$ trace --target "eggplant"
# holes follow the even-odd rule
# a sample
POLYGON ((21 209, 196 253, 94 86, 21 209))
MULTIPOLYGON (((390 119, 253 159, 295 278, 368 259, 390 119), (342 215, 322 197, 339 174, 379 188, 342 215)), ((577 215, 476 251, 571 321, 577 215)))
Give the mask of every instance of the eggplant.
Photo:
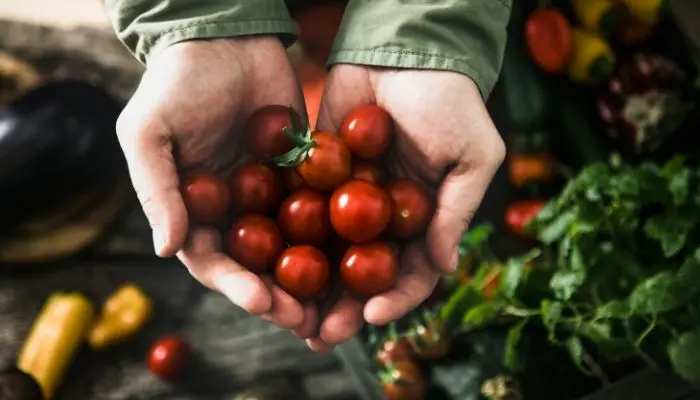
POLYGON ((0 399, 5 400, 44 400, 44 396, 39 385, 34 378, 20 370, 14 367, 0 371, 0 399))
MULTIPOLYGON (((125 174, 126 169, 115 133, 115 124, 123 105, 103 89, 79 80, 65 80, 46 83, 33 89, 0 110, 0 195, 3 199, 0 203, 0 235, 15 235, 18 227, 28 219, 36 220, 37 216, 51 216, 70 206, 76 199, 96 191, 109 192, 119 177, 125 174)), ((75 216, 85 211, 75 209, 75 216)), ((100 206, 91 201, 89 207, 100 206)))

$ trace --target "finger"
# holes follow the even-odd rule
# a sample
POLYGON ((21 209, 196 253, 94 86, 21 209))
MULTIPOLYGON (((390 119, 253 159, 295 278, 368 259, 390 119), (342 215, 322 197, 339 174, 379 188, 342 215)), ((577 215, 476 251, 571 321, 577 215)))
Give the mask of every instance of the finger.
POLYGON ((306 339, 314 337, 318 335, 318 325, 319 321, 317 308, 315 304, 306 304, 303 309, 304 313, 303 320, 302 324, 295 329, 292 330, 292 333, 298 337, 306 339))
POLYGON ((162 257, 170 257, 182 248, 185 242, 188 229, 188 219, 184 203, 179 190, 179 178, 173 156, 169 130, 158 116, 144 111, 150 109, 141 107, 138 91, 119 117, 116 128, 119 141, 125 156, 131 180, 145 214, 152 229, 155 253, 162 257))
POLYGON ((300 303, 286 292, 274 284, 270 277, 265 277, 263 280, 271 294, 272 304, 270 311, 264 315, 266 319, 284 329, 293 329, 298 327, 303 323, 304 311, 300 303))
MULTIPOLYGON (((487 143, 489 139, 481 142, 480 147, 487 149, 482 151, 483 155, 470 155, 471 159, 460 161, 447 175, 441 184, 437 194, 437 201, 435 213, 429 225, 426 238, 427 246, 432 263, 441 271, 451 273, 456 270, 458 262, 458 247, 465 232, 482 201, 488 187, 503 159, 504 150, 502 141, 494 139, 492 144, 487 143)), ((498 137, 496 132, 492 135, 484 135, 484 137, 498 137)))
POLYGON ((364 303, 346 294, 344 294, 328 313, 326 317, 322 323, 319 331, 321 340, 330 345, 337 345, 346 341, 355 335, 362 327, 364 323, 362 314, 364 303))
POLYGON ((347 114, 359 105, 375 103, 375 100, 372 88, 368 83, 369 78, 365 69, 357 66, 349 65, 339 65, 332 67, 325 85, 324 92, 321 103, 317 123, 317 129, 322 130, 336 132, 347 114))
POLYGON ((413 243, 405 248, 401 260, 401 265, 405 268, 397 280, 393 289, 386 293, 375 296, 368 301, 364 308, 364 318, 370 325, 385 325, 400 318, 420 305, 432 292, 437 284, 440 275, 431 265, 426 256, 425 246, 419 243, 413 243))
POLYGON ((219 291, 235 304, 253 315, 259 315, 265 313, 269 313, 272 307, 272 296, 265 284, 258 276, 245 269, 225 254, 220 251, 221 236, 214 228, 199 228, 193 231, 187 244, 177 255, 195 279, 211 289, 219 291))
POLYGON ((307 345, 312 351, 320 353, 325 353, 333 349, 333 346, 330 345, 318 338, 313 338, 311 339, 306 339, 306 343, 307 345))

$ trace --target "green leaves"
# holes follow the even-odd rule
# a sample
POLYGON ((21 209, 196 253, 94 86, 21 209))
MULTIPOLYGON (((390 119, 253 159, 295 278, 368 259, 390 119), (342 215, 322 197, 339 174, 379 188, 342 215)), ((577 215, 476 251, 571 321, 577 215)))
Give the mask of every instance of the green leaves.
POLYGON ((540 308, 542 323, 549 332, 554 331, 555 327, 562 315, 564 308, 563 304, 561 302, 546 300, 542 300, 540 308))
POLYGON ((514 297, 519 286, 524 279, 524 273, 526 265, 538 257, 542 252, 538 249, 534 249, 522 256, 512 258, 507 261, 499 283, 499 291, 502 296, 509 299, 514 297))
POLYGON ((695 329, 681 334, 670 342, 667 348, 668 355, 671 362, 672 366, 676 373, 686 380, 693 383, 700 383, 700 370, 698 363, 700 352, 700 327, 695 329))
POLYGON ((550 287, 557 299, 564 300, 569 300, 584 282, 586 278, 586 267, 581 250, 578 246, 573 246, 569 252, 569 256, 564 259, 564 265, 559 265, 560 269, 555 272, 550 281, 550 287))
POLYGON ((504 365, 511 370, 515 371, 519 370, 522 364, 518 354, 518 348, 524 328, 529 321, 529 319, 523 319, 509 329, 506 339, 506 345, 504 353, 504 365))
POLYGON ((488 301, 477 305, 469 309, 464 317, 463 322, 466 327, 475 328, 480 328, 493 321, 498 317, 506 305, 503 301, 496 300, 494 301, 488 301))
POLYGON ((687 237, 690 232, 698 223, 698 217, 696 214, 686 215, 679 215, 675 213, 668 213, 654 216, 648 219, 644 226, 644 232, 650 238, 658 241, 662 248, 664 257, 670 257, 676 255, 683 247, 686 243, 687 237))
POLYGON ((673 310, 686 304, 697 294, 700 288, 696 282, 691 282, 684 280, 680 274, 667 271, 663 271, 653 276, 642 281, 636 286, 629 297, 629 305, 633 314, 657 314, 673 310))

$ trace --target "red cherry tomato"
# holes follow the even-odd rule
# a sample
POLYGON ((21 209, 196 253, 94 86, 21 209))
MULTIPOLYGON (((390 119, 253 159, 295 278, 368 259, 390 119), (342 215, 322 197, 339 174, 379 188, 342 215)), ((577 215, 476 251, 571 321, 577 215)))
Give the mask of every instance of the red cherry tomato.
POLYGON ((388 367, 389 370, 383 382, 383 389, 385 400, 425 400, 427 397, 428 385, 425 377, 419 366, 415 362, 409 361, 400 361, 388 367))
POLYGON ((303 187, 307 186, 297 171, 293 168, 282 168, 283 179, 286 187, 291 193, 303 187))
POLYGON ((355 294, 364 297, 370 297, 387 291, 393 286, 398 270, 398 259, 396 250, 392 248, 385 242, 371 242, 364 244, 354 245, 349 248, 342 260, 340 266, 340 277, 348 289, 355 294))
POLYGON ((229 205, 229 194, 225 182, 213 174, 208 172, 199 172, 188 177, 182 187, 182 195, 186 208, 191 219, 196 222, 205 223, 214 223, 226 215, 229 205))
POLYGON ((341 237, 356 243, 372 240, 384 231, 390 221, 391 203, 389 197, 379 186, 364 180, 351 180, 334 191, 330 203, 330 217, 332 226, 341 237))
POLYGON ((555 9, 539 9, 532 12, 529 17, 525 29, 525 37, 527 46, 530 54, 534 62, 543 70, 550 73, 557 73, 563 71, 566 67, 573 50, 573 37, 572 28, 565 16, 559 11, 555 9))
POLYGON ((179 336, 167 336, 156 341, 149 350, 147 359, 148 367, 152 374, 161 379, 170 381, 178 378, 184 373, 191 353, 189 345, 179 336))
POLYGON ((380 365, 384 366, 388 366, 401 361, 411 361, 413 358, 413 351, 408 341, 405 337, 400 337, 396 338, 390 338, 386 340, 378 350, 376 356, 380 365))
POLYGON ((242 164, 234 170, 228 181, 228 186, 231 197, 231 204, 233 211, 242 214, 253 213, 268 214, 273 213, 282 200, 283 192, 283 183, 278 171, 267 165, 258 163, 242 164))
POLYGON ((315 146, 309 150, 306 158, 297 170, 304 181, 313 188, 320 191, 330 191, 337 187, 347 180, 351 177, 351 155, 345 143, 341 138, 334 134, 327 132, 315 131, 310 138, 315 142, 315 146))
POLYGON ((280 231, 272 219, 258 214, 249 214, 240 218, 234 222, 229 232, 228 245, 229 252, 233 258, 243 266, 249 270, 256 273, 262 273, 271 269, 275 264, 284 247, 284 243, 280 231))
POLYGON ((352 170, 352 177, 355 179, 361 179, 366 180, 373 183, 377 185, 381 185, 383 181, 383 175, 382 171, 377 164, 365 161, 359 160, 353 161, 352 170))
POLYGON ((521 200, 512 204, 506 209, 505 218, 506 227, 512 232, 516 234, 524 237, 528 236, 525 230, 527 225, 539 212, 546 204, 543 200, 521 200))
POLYGON ((302 127, 301 122, 297 113, 289 107, 281 105, 269 105, 256 110, 248 119, 244 128, 248 151, 258 159, 267 159, 281 155, 291 150, 294 146, 293 142, 284 134, 283 129, 286 128, 292 130, 296 127, 302 127))
POLYGON ((346 116, 341 125, 339 132, 341 136, 345 141, 351 152, 358 157, 366 159, 372 159, 381 156, 386 150, 390 143, 393 126, 392 118, 384 109, 376 105, 369 104, 359 106, 353 110, 346 116))
POLYGON ((434 211, 431 199, 425 190, 417 183, 407 179, 398 179, 387 186, 386 191, 391 200, 392 206, 392 212, 391 219, 388 230, 391 235, 398 238, 405 238, 413 236, 419 233, 427 226, 434 211))
POLYGON ((300 300, 310 300, 321 294, 325 288, 328 282, 330 273, 328 261, 324 253, 315 247, 306 245, 288 247, 280 257, 277 263, 275 271, 275 277, 279 286, 294 297, 300 300))
POLYGON ((278 217, 278 224, 284 238, 290 243, 295 244, 321 245, 326 243, 330 232, 329 209, 327 197, 309 188, 302 188, 288 196, 284 201, 280 207, 278 217))

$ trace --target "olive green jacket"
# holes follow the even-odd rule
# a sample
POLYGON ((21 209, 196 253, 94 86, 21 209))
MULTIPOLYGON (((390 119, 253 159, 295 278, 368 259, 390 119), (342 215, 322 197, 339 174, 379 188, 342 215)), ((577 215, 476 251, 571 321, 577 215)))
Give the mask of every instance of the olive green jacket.
MULTIPOLYGON (((328 64, 344 63, 394 67, 448 70, 468 75, 477 85, 485 99, 496 81, 501 66, 506 40, 506 27, 509 17, 511 0, 349 0, 328 64)), ((167 47, 178 42, 195 39, 260 34, 275 34, 287 45, 294 43, 296 30, 287 7, 314 1, 301 0, 106 0, 109 16, 119 37, 140 61, 147 64, 150 57, 167 47)))

